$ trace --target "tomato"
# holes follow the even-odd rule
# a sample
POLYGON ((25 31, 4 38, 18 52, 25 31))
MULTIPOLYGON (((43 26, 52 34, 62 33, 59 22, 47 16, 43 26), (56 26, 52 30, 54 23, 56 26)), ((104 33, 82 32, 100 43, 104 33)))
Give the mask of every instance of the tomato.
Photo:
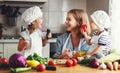
POLYGON ((48 65, 52 66, 56 66, 56 62, 52 60, 51 59, 48 63, 48 65))
POLYGON ((47 67, 43 64, 39 64, 38 66, 37 64, 36 70, 39 71, 44 71, 46 68, 47 67))
POLYGON ((8 63, 8 62, 7 58, 4 58, 4 57, 0 59, 0 63, 8 63))
POLYGON ((84 24, 81 26, 81 30, 82 28, 85 33, 87 29, 87 26, 88 25, 84 24))
POLYGON ((73 66, 77 65, 77 61, 74 57, 72 60, 73 62, 73 66))
POLYGON ((66 63, 67 66, 69 67, 73 65, 73 61, 71 60, 67 60, 66 63))

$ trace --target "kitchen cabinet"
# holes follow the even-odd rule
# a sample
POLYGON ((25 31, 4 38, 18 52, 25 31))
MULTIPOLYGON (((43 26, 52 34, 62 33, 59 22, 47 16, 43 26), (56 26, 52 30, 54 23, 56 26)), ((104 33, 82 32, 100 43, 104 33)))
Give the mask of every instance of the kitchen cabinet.
POLYGON ((42 56, 45 58, 49 58, 50 56, 50 44, 49 43, 45 45, 42 49, 42 56))
POLYGON ((8 60, 10 56, 15 53, 19 53, 19 51, 17 49, 18 43, 4 43, 4 57, 8 58, 8 60))
MULTIPOLYGON (((17 50, 18 44, 18 40, 14 40, 10 39, 12 40, 0 40, 0 50, 1 54, 0 55, 1 57, 5 57, 9 59, 10 56, 15 53, 22 53, 17 50)), ((42 50, 42 54, 44 58, 49 58, 50 56, 50 44, 48 43, 49 44, 45 44, 47 45, 43 47, 42 50)))
POLYGON ((0 58, 3 57, 3 44, 0 44, 0 58))
MULTIPOLYGON (((4 57, 9 58, 12 54, 16 53, 20 53, 17 49, 18 44, 16 43, 4 43, 4 57)), ((43 47, 42 54, 44 58, 49 58, 49 44, 47 44, 47 45, 43 47)))

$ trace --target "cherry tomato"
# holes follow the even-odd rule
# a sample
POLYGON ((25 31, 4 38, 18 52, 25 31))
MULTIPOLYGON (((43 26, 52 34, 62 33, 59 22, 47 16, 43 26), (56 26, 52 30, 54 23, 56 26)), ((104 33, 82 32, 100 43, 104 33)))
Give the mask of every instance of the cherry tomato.
POLYGON ((71 60, 67 60, 66 63, 67 66, 70 67, 73 65, 73 61, 71 60))
POLYGON ((7 58, 4 58, 4 57, 0 59, 0 63, 8 63, 8 62, 7 58))
POLYGON ((48 65, 52 66, 56 66, 56 62, 52 60, 51 59, 48 63, 48 65))
POLYGON ((85 33, 87 29, 87 26, 88 25, 84 24, 81 26, 81 30, 82 28, 85 33))
POLYGON ((39 71, 44 71, 46 68, 47 67, 43 64, 39 64, 38 66, 37 64, 36 70, 39 71))
POLYGON ((77 61, 74 57, 72 60, 73 62, 73 66, 77 65, 77 61))

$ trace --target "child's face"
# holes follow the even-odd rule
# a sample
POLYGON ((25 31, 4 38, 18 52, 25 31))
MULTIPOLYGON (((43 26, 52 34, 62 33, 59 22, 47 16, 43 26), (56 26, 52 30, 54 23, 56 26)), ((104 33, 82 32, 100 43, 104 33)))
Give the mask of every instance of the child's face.
POLYGON ((68 14, 65 22, 66 24, 67 31, 71 31, 75 30, 77 26, 77 22, 73 16, 73 14, 69 13, 68 14))
POLYGON ((40 17, 36 19, 32 24, 33 24, 35 29, 42 28, 42 25, 43 21, 42 17, 40 17))

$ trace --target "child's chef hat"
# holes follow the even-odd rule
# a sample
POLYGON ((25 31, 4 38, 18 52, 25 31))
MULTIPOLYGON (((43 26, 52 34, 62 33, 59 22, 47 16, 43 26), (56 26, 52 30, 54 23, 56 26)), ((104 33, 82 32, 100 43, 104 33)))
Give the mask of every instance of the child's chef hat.
POLYGON ((105 29, 103 28, 108 29, 111 25, 110 19, 108 15, 105 11, 99 10, 97 11, 95 11, 91 16, 92 20, 94 21, 97 26, 103 30, 105 29))
POLYGON ((32 6, 34 7, 31 7, 26 10, 25 11, 22 15, 22 18, 25 23, 30 24, 39 17, 42 17, 43 14, 40 8, 41 7, 36 6, 32 6))

